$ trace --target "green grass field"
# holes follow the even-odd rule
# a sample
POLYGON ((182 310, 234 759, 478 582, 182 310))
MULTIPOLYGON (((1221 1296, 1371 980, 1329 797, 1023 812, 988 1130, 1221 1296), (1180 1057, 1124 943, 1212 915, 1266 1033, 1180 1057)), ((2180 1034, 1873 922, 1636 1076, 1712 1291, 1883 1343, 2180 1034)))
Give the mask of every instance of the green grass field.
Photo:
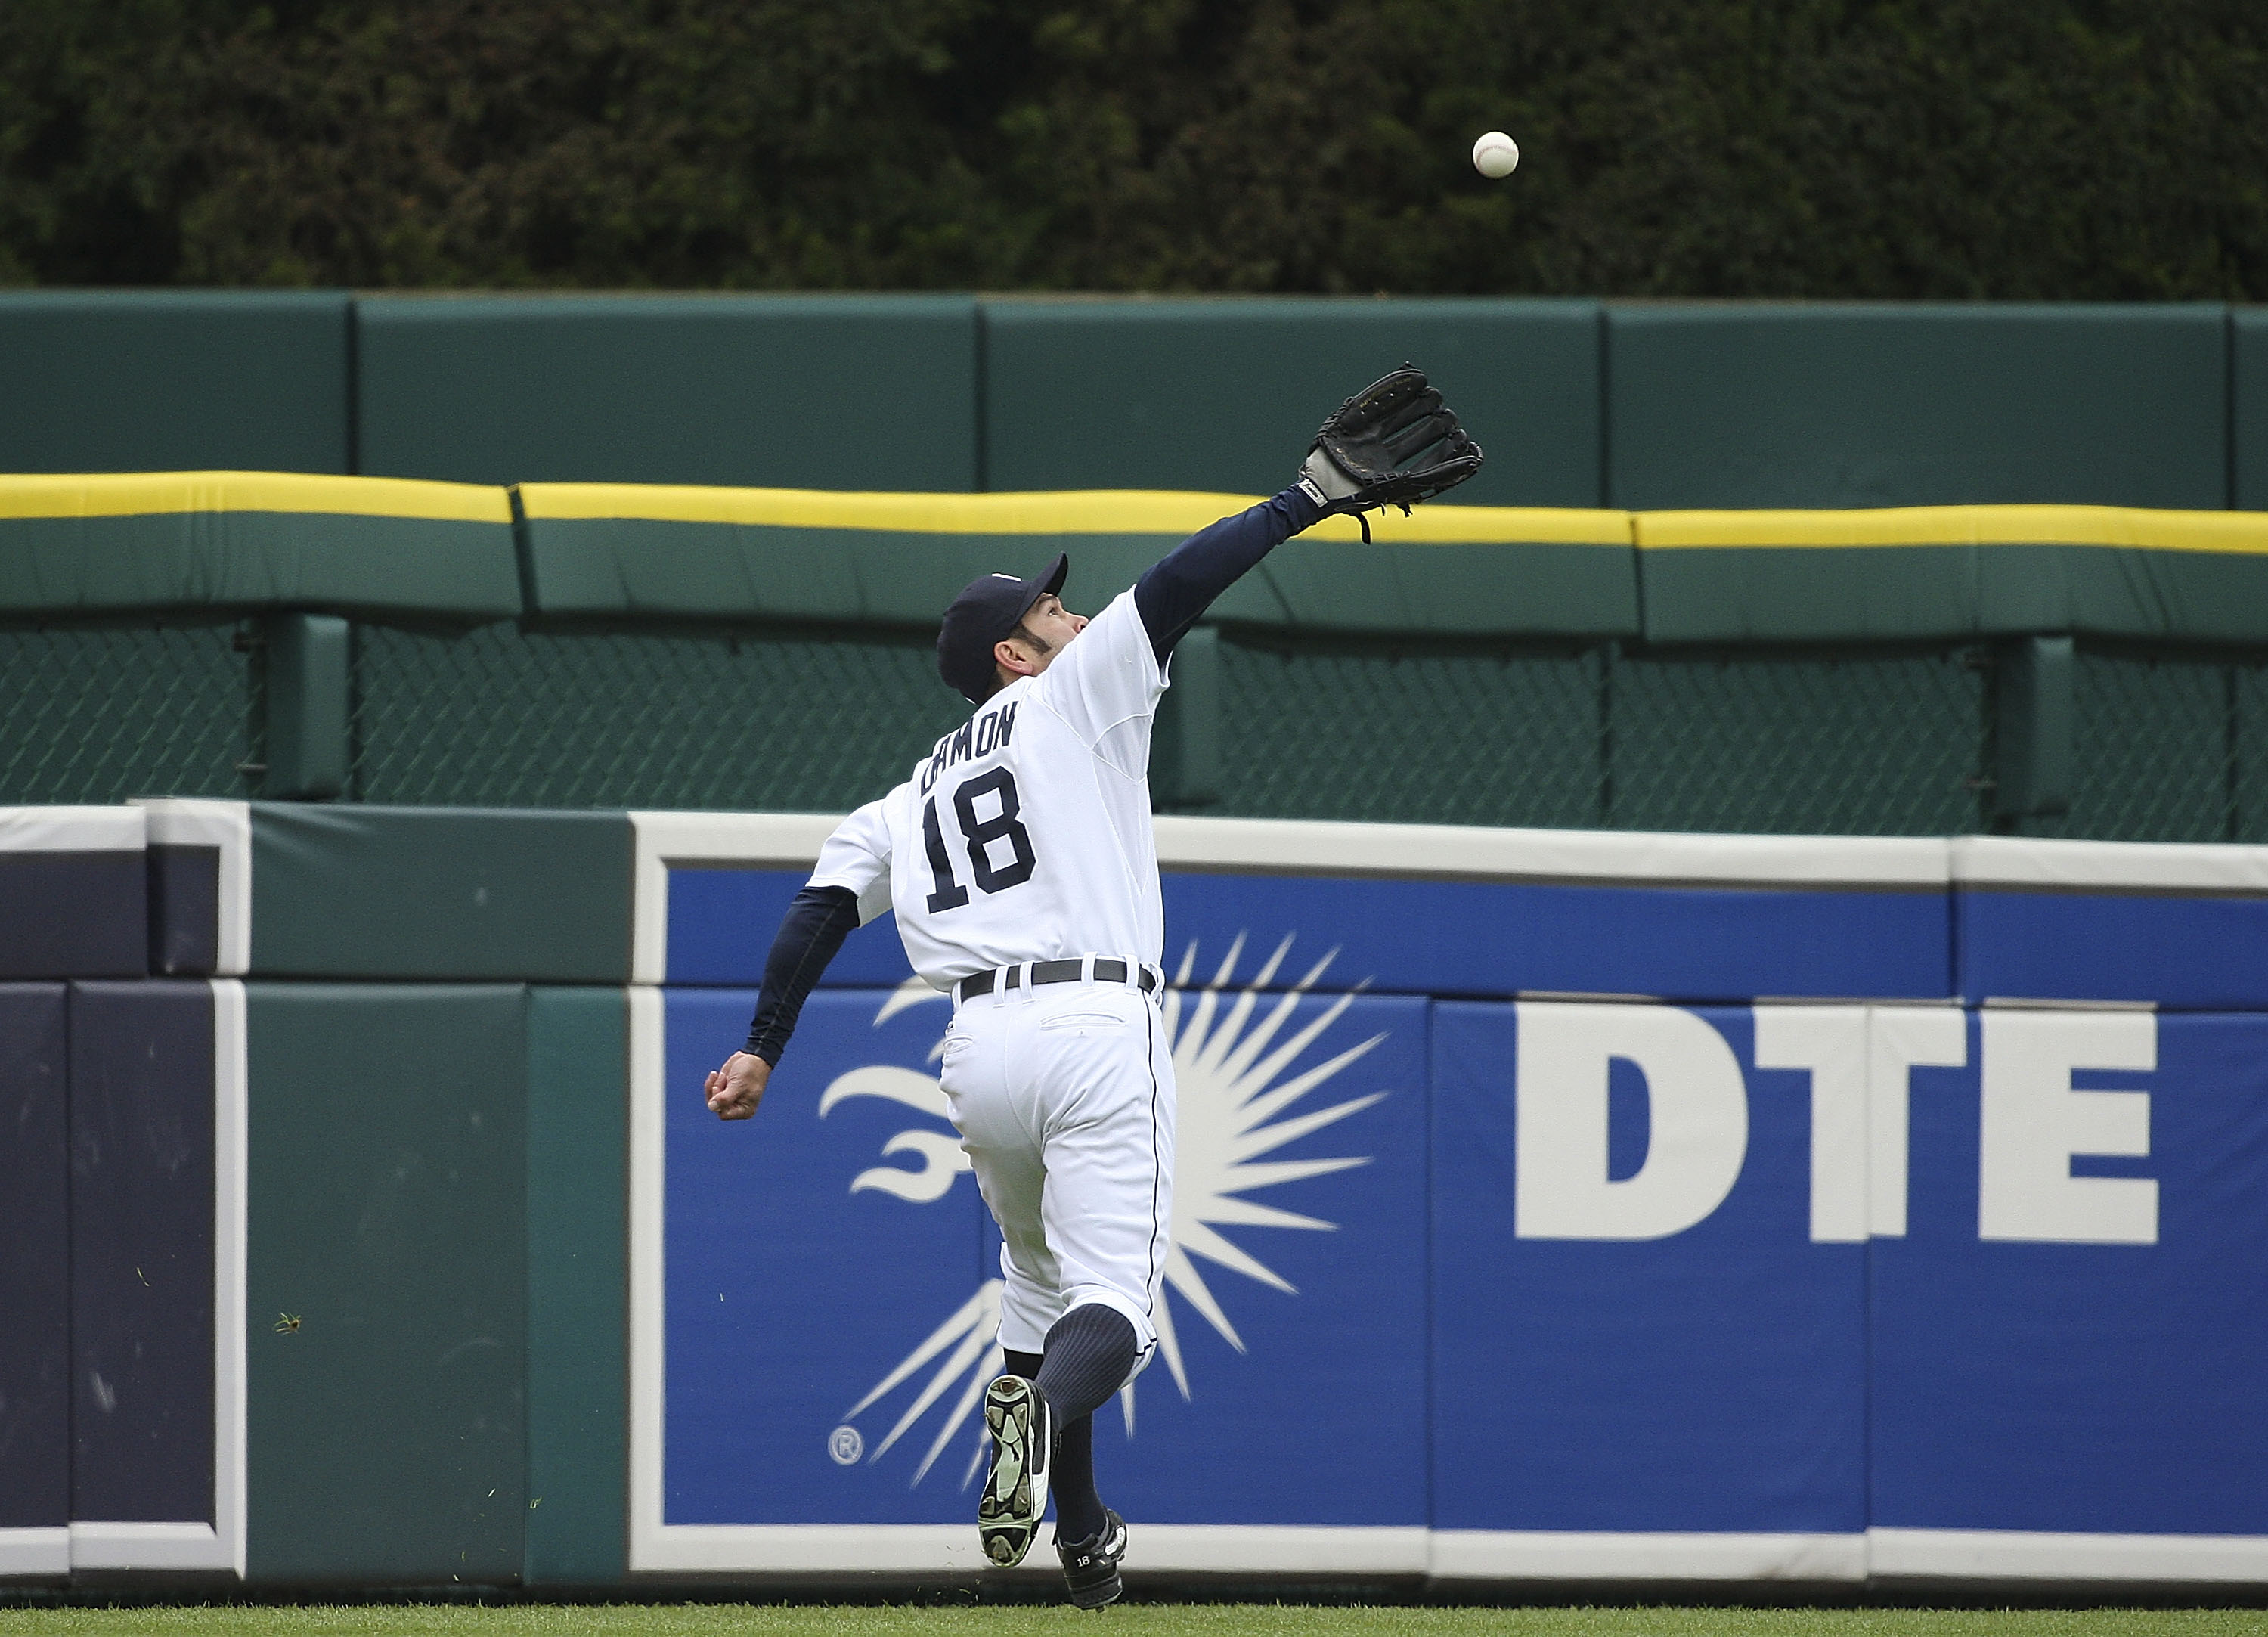
POLYGON ((1624 1608, 1475 1609, 1146 1604, 1118 1607, 1091 1617, 1067 1607, 1010 1606, 952 1609, 718 1605, 571 1606, 372 1605, 374 1606, 0 1609, 0 1637, 1051 1637, 1071 1632, 1115 1633, 1120 1637, 2248 1637, 2268 1633, 2268 1609, 2032 1610, 1624 1608))

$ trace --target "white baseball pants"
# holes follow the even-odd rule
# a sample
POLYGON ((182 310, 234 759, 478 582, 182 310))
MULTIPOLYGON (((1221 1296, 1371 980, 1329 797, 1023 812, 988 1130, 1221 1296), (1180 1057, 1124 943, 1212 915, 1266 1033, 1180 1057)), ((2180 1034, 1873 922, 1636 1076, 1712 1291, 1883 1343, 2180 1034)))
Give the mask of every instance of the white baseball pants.
POLYGON ((958 1005, 944 1047, 941 1083, 986 1204, 1004 1235, 1001 1346, 1010 1350, 1041 1353, 1048 1330, 1071 1307, 1096 1301, 1116 1309, 1133 1324, 1141 1349, 1137 1374, 1155 1350, 1156 1309, 1171 1237, 1175 1092, 1171 1055, 1157 1005, 1134 981, 1029 985, 1027 970, 1013 989, 1003 985, 958 1005))

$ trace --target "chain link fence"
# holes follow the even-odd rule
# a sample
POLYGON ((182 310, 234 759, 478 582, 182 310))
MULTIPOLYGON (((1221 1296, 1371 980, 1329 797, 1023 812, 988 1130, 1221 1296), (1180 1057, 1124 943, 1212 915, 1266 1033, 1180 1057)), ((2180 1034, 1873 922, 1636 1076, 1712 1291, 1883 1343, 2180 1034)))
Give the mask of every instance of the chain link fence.
POLYGON ((242 797, 257 790, 259 689, 253 653, 234 621, 222 623, 0 627, 0 805, 116 803, 137 795, 242 797))
POLYGON ((917 757, 967 714, 967 705, 936 676, 932 641, 753 638, 745 633, 661 631, 527 632, 506 623, 449 634, 364 624, 357 630, 350 792, 356 800, 387 804, 842 811, 871 799, 904 778, 917 757))
MULTIPOLYGON (((1993 650, 1987 645, 1911 650, 1660 652, 1591 646, 1259 639, 1246 632, 1222 644, 1222 790, 1203 811, 1243 815, 1576 828, 1924 835, 1990 830, 1993 650)), ((926 636, 647 628, 534 630, 503 623, 464 631, 364 623, 354 630, 350 800, 391 804, 843 811, 887 789, 967 708, 936 676, 926 636)), ((0 803, 114 802, 136 794, 258 795, 262 706, 259 644, 236 622, 115 623, 0 628, 0 803)), ((2082 642, 2077 674, 2074 788, 2068 815, 2021 823, 2026 833, 2137 840, 2268 841, 2268 653, 2219 654, 2082 642)))

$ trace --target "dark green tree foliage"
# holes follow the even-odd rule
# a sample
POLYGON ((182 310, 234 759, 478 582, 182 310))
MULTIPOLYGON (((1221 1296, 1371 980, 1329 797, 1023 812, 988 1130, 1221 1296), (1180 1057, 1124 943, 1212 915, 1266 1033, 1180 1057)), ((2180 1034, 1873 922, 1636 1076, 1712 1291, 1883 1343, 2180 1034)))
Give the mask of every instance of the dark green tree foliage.
POLYGON ((366 0, 6 1, 0 8, 0 282, 78 284, 1066 289, 2006 299, 2268 298, 2268 9, 2255 0, 1107 0, 1070 9, 1046 0, 366 0), (1508 129, 1526 155, 1513 179, 1485 183, 1466 159, 1474 135, 1508 129))

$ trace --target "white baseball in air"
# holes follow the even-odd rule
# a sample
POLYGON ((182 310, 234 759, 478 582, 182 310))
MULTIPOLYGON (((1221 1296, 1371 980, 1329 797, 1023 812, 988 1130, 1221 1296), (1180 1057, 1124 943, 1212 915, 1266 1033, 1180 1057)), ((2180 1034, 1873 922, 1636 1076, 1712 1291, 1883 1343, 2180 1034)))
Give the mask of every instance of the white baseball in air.
POLYGON ((1506 133, 1491 130, 1483 134, 1475 143, 1472 156, 1474 166, 1484 177, 1499 179, 1511 173, 1516 168, 1520 157, 1518 146, 1506 133))

